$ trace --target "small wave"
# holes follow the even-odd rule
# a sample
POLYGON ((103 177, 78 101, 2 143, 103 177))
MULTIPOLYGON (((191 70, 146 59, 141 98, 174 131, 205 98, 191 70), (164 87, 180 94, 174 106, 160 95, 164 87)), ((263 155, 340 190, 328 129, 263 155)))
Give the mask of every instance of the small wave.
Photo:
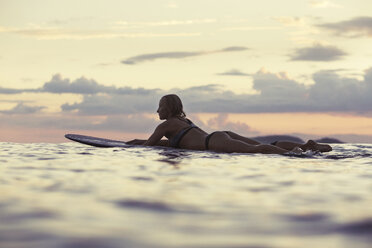
POLYGON ((330 217, 329 215, 322 213, 308 213, 306 214, 299 214, 285 215, 281 215, 281 217, 291 221, 300 222, 312 222, 325 221, 329 219, 330 217))
POLYGON ((218 244, 210 245, 205 245, 199 246, 201 245, 191 246, 186 246, 189 248, 227 248, 225 247, 232 248, 275 248, 275 246, 271 246, 257 245, 238 245, 230 244, 231 243, 223 245, 218 244))
POLYGON ((347 154, 343 154, 327 155, 322 158, 328 159, 332 159, 336 160, 345 159, 364 158, 372 158, 372 154, 370 153, 360 153, 356 152, 356 153, 347 154))
POLYGON ((243 175, 235 178, 238 180, 248 180, 252 179, 265 177, 265 175, 263 174, 253 174, 249 175, 243 175))
POLYGON ((121 200, 116 202, 116 205, 120 207, 126 208, 130 208, 146 210, 154 211, 159 212, 165 212, 169 213, 171 212, 175 212, 175 209, 164 203, 154 201, 154 202, 138 200, 130 200, 126 199, 128 200, 121 200))
POLYGON ((136 181, 153 181, 154 179, 150 177, 143 177, 140 176, 136 177, 132 177, 130 178, 136 181))
POLYGON ((327 173, 330 172, 326 170, 314 169, 302 169, 299 171, 307 173, 327 173))
POLYGON ((175 166, 181 163, 181 161, 174 160, 170 159, 159 159, 156 161, 163 162, 169 164, 173 166, 175 166))
POLYGON ((90 237, 91 238, 84 237, 86 238, 80 237, 79 238, 73 237, 75 238, 70 238, 65 240, 59 247, 66 248, 112 248, 127 247, 131 247, 131 245, 127 246, 126 242, 120 241, 116 241, 112 239, 108 238, 90 237))
POLYGON ((9 229, 7 230, 1 230, 0 235, 0 246, 3 242, 3 244, 10 244, 12 243, 17 245, 7 246, 5 247, 33 247, 27 243, 31 242, 40 242, 40 240, 47 240, 55 237, 41 231, 26 229, 9 229))
POLYGON ((1 222, 13 223, 16 222, 21 222, 32 219, 50 219, 57 218, 58 216, 56 213, 44 210, 38 210, 34 211, 30 211, 17 213, 6 213, 8 214, 0 217, 1 222))
POLYGON ((83 155, 95 155, 93 153, 87 152, 81 152, 76 154, 83 155))
POLYGON ((40 160, 54 160, 58 158, 53 157, 41 157, 37 159, 40 160))
POLYGON ((197 214, 202 212, 192 207, 186 206, 182 206, 178 205, 176 206, 172 206, 166 203, 158 201, 135 200, 132 199, 123 199, 125 200, 121 200, 114 202, 118 207, 123 208, 129 208, 137 210, 141 210, 148 211, 164 213, 178 213, 197 214))
POLYGON ((273 187, 269 187, 269 186, 267 187, 251 187, 247 189, 248 191, 256 193, 263 192, 270 192, 275 191, 275 188, 273 187))
POLYGON ((337 228, 336 227, 336 232, 353 235, 366 235, 372 239, 372 218, 368 219, 347 223, 342 225, 337 228))

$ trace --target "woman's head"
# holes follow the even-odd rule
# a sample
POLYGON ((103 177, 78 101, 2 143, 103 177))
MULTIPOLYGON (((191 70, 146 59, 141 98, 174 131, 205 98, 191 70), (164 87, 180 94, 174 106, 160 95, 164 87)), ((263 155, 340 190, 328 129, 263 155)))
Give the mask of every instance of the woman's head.
POLYGON ((172 117, 186 117, 186 115, 183 110, 183 107, 181 99, 176 95, 174 94, 170 94, 162 97, 159 103, 159 108, 157 111, 159 114, 159 118, 162 119, 166 119, 172 117))

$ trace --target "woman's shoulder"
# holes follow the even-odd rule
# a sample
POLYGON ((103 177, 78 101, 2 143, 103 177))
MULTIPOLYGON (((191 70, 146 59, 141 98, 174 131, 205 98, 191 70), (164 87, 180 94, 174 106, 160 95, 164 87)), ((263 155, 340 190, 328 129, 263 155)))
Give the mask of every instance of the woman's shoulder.
POLYGON ((188 125, 192 123, 191 121, 185 118, 184 118, 173 117, 166 120, 160 124, 159 123, 159 127, 167 128, 168 127, 183 126, 188 125))
POLYGON ((166 122, 173 125, 182 125, 182 126, 186 124, 187 125, 193 124, 192 123, 188 118, 180 117, 171 117, 173 118, 169 118, 166 122))
POLYGON ((174 126, 179 124, 180 122, 180 121, 174 118, 169 118, 158 125, 159 128, 166 128, 174 126))

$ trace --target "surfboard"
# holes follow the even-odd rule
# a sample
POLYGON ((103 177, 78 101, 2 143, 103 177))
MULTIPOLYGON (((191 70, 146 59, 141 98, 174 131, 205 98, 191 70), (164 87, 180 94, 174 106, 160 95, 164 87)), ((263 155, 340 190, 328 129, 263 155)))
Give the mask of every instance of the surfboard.
POLYGON ((76 134, 66 134, 65 137, 66 138, 73 141, 80 143, 97 147, 128 147, 131 146, 127 144, 123 141, 114 140, 101 138, 89 136, 82 135, 76 134))

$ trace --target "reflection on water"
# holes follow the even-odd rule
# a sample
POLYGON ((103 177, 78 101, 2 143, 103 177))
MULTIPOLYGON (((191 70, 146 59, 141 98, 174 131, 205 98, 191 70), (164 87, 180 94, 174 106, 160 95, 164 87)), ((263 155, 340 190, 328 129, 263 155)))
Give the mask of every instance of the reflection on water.
POLYGON ((372 145, 344 144, 335 146, 335 150, 327 154, 304 154, 300 156, 263 155, 255 154, 222 154, 158 148, 96 148, 73 143, 57 144, 28 144, 0 143, 0 248, 39 247, 43 248, 110 247, 287 247, 370 247, 372 240, 372 145))

